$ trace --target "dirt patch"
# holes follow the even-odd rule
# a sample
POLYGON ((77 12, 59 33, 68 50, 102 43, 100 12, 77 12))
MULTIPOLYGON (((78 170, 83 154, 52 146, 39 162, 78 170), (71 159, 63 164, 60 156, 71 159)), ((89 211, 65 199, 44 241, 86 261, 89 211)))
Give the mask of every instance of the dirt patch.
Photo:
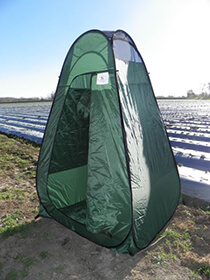
POLYGON ((12 139, 0 134, 0 164, 1 168, 0 175, 0 208, 1 212, 0 219, 0 279, 13 280, 18 279, 49 280, 54 279, 59 280, 70 279, 93 280, 132 280, 197 279, 210 279, 210 212, 186 206, 180 204, 173 218, 168 226, 151 247, 137 254, 133 257, 116 253, 92 243, 54 221, 50 219, 39 219, 34 222, 34 217, 38 212, 38 201, 35 189, 35 172, 39 149, 24 141, 17 139, 12 139), (24 157, 28 160, 23 161, 24 157))

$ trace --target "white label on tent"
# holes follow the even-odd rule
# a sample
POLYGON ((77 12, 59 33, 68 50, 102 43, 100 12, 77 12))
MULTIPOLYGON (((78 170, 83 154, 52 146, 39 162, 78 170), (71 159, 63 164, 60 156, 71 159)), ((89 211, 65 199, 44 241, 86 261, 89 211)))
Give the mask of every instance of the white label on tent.
POLYGON ((99 85, 105 85, 109 83, 109 74, 108 72, 104 72, 102 73, 98 73, 97 76, 96 84, 99 85))

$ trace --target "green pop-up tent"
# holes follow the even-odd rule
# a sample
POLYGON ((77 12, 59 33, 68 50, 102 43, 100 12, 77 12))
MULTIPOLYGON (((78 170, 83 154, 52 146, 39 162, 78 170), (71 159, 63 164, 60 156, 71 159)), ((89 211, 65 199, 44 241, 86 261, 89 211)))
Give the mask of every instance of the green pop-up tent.
POLYGON ((68 53, 63 66, 45 133, 40 154, 37 172, 37 188, 40 201, 40 212, 42 216, 48 215, 72 230, 96 243, 120 252, 133 254, 149 245, 166 224, 172 216, 178 204, 180 192, 180 184, 176 166, 167 135, 161 117, 145 65, 132 39, 128 34, 121 30, 114 32, 107 31, 91 30, 80 36, 74 43, 68 53))

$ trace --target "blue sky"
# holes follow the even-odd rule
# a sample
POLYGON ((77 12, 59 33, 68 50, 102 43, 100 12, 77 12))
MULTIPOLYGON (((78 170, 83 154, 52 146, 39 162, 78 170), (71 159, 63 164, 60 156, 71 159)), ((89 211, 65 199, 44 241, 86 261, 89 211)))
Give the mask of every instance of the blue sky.
POLYGON ((69 48, 76 38, 84 32, 90 29, 112 30, 123 29, 131 35, 143 57, 150 75, 154 90, 156 95, 172 95, 179 96, 186 95, 187 90, 192 89, 198 94, 201 90, 202 83, 210 82, 209 68, 210 64, 210 38, 209 34, 210 22, 210 0, 108 0, 104 1, 66 0, 0 0, 0 97, 47 97, 51 92, 55 91, 62 65, 69 48))

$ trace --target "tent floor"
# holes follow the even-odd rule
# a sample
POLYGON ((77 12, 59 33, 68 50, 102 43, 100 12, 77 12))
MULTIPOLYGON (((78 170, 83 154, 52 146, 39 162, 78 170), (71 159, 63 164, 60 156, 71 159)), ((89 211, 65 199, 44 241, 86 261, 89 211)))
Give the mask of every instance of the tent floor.
POLYGON ((82 224, 86 224, 86 213, 87 209, 86 200, 84 200, 80 202, 70 206, 65 207, 60 209, 60 211, 70 218, 82 224))

